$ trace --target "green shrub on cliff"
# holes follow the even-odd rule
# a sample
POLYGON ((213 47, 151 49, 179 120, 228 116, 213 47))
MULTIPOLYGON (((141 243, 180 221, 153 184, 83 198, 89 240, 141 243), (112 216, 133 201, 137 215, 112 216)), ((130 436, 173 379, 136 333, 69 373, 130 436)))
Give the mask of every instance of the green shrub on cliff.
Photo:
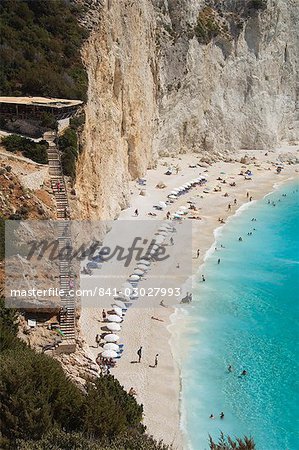
POLYGON ((251 0, 249 3, 249 7, 255 10, 265 10, 267 7, 267 0, 251 0))
POLYGON ((70 176, 74 180, 76 173, 76 161, 78 157, 78 146, 76 129, 74 127, 66 129, 62 136, 59 137, 58 142, 59 149, 62 151, 61 161, 62 163, 62 167, 64 175, 70 176))
POLYGON ((244 438, 237 438, 233 439, 229 436, 225 437, 223 433, 221 433, 217 443, 213 440, 211 436, 209 436, 209 444, 210 450, 255 450, 255 444, 252 438, 249 438, 245 436, 244 438))
POLYGON ((66 376, 59 362, 45 354, 37 353, 16 337, 16 312, 5 307, 2 299, 0 305, 0 402, 1 413, 0 432, 0 449, 8 449, 38 450, 43 449, 71 450, 74 448, 88 450, 106 449, 113 450, 124 448, 130 449, 167 450, 166 446, 155 442, 152 438, 144 434, 145 428, 142 424, 143 406, 137 404, 136 400, 128 394, 113 376, 102 377, 87 385, 85 392, 76 387, 66 376))
POLYGON ((66 0, 1 0, 0 5, 1 27, 0 64, 0 84, 1 88, 0 95, 28 95, 86 99, 87 77, 79 52, 87 32, 79 24, 76 18, 80 11, 78 7, 66 0))
POLYGON ((14 134, 4 137, 1 142, 5 147, 7 151, 13 152, 20 151, 24 157, 31 159, 36 162, 42 164, 48 164, 48 156, 47 152, 48 144, 47 142, 43 140, 39 142, 36 142, 30 139, 14 134))
POLYGON ((199 42, 203 44, 208 44, 212 38, 217 36, 221 31, 220 27, 215 18, 213 9, 209 7, 204 7, 199 13, 197 18, 197 22, 195 28, 195 34, 199 42))

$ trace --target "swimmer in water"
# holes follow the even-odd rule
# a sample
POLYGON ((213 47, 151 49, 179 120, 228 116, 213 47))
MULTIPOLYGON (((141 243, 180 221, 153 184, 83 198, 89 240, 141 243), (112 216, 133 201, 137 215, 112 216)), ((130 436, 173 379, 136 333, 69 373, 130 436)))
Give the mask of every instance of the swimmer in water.
POLYGON ((215 419, 214 415, 212 413, 209 418, 211 419, 215 419))
POLYGON ((224 417, 224 413, 222 411, 220 414, 220 419, 223 419, 224 417))
POLYGON ((242 237, 238 237, 240 238, 237 240, 242 241, 243 240, 242 237))
POLYGON ((242 376, 246 376, 247 375, 247 371, 245 370, 243 370, 241 374, 242 376))

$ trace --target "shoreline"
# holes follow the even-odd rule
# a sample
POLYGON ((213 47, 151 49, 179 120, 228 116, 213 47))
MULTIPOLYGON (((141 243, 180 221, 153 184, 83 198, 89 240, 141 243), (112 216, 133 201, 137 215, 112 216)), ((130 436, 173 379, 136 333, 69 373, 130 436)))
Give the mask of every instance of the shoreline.
MULTIPOLYGON (((182 340, 187 321, 181 320, 180 307, 161 308, 157 301, 140 312, 140 308, 128 310, 120 336, 127 346, 117 368, 112 373, 128 391, 132 385, 137 392, 137 402, 144 404, 144 421, 149 433, 157 439, 163 439, 166 444, 173 444, 175 449, 185 448, 186 438, 184 433, 181 403, 182 383, 181 367, 183 362, 178 347, 184 344, 182 340), (145 364, 129 364, 134 355, 141 342, 145 342, 145 364), (163 359, 154 373, 147 365, 152 362, 155 348, 163 355, 163 359), (163 319, 163 324, 149 319, 153 315, 163 319), (142 331, 136 329, 136 322, 142 331)), ((215 233, 220 230, 246 205, 254 204, 254 201, 263 197, 278 183, 285 182, 296 175, 296 166, 286 165, 283 173, 277 176, 274 172, 274 161, 278 153, 271 152, 269 157, 265 159, 263 151, 254 151, 255 160, 245 166, 255 170, 254 180, 247 182, 237 176, 243 164, 236 161, 228 163, 220 161, 208 166, 208 184, 211 188, 219 183, 216 177, 225 171, 225 179, 233 179, 237 181, 237 187, 225 187, 229 193, 229 198, 224 198, 223 193, 211 191, 204 196, 201 188, 186 194, 167 210, 177 209, 179 204, 185 204, 192 197, 200 211, 201 220, 193 220, 192 239, 193 254, 200 247, 200 256, 192 259, 192 268, 191 279, 197 275, 215 241, 215 233), (228 211, 226 204, 237 198, 237 203, 228 211), (249 190, 254 199, 251 204, 246 196, 249 190), (217 217, 222 217, 225 222, 220 227, 217 217), (259 169, 259 165, 267 166, 259 169), (272 162, 266 162, 271 158, 272 162)), ((140 189, 132 182, 132 191, 131 206, 121 213, 119 219, 132 219, 134 209, 139 208, 139 219, 148 219, 147 212, 158 199, 163 200, 173 187, 185 181, 191 173, 205 171, 201 166, 193 170, 188 169, 189 164, 200 157, 196 154, 188 154, 173 158, 160 158, 158 169, 150 170, 146 174, 147 184, 145 197, 140 196, 140 189), (164 177, 165 166, 179 162, 183 166, 182 172, 170 178, 164 177), (155 187, 160 180, 167 182, 167 190, 160 190, 155 187)), ((101 307, 93 310, 83 309, 80 321, 83 333, 88 345, 93 348, 95 330, 99 327, 98 323, 94 326, 93 321, 99 322, 96 316, 100 313, 101 307)), ((166 212, 158 213, 157 219, 164 219, 166 212)), ((240 157, 252 152, 240 151, 238 157, 240 157)), ((91 348, 95 358, 98 350, 91 348)))
MULTIPOLYGON (((175 306, 173 312, 170 316, 171 323, 167 328, 170 334, 169 343, 172 349, 173 357, 178 366, 180 375, 180 390, 179 405, 180 427, 182 438, 182 446, 183 450, 192 448, 189 442, 186 426, 186 416, 183 407, 182 391, 183 387, 183 379, 181 367, 183 362, 179 355, 179 348, 182 347, 181 339, 183 334, 188 334, 183 328, 186 328, 187 324, 185 321, 184 327, 180 330, 175 332, 174 330, 178 325, 180 318, 187 320, 188 314, 188 306, 183 306, 179 307, 175 306)), ((293 176, 274 184, 269 188, 273 190, 268 191, 252 202, 245 202, 232 214, 227 217, 227 222, 213 230, 214 241, 206 251, 203 257, 203 262, 199 265, 196 273, 192 275, 192 279, 198 276, 201 268, 205 266, 206 260, 210 258, 215 252, 215 247, 221 235, 222 230, 232 222, 236 216, 238 216, 261 200, 272 194, 283 186, 295 180, 295 176, 293 176)))

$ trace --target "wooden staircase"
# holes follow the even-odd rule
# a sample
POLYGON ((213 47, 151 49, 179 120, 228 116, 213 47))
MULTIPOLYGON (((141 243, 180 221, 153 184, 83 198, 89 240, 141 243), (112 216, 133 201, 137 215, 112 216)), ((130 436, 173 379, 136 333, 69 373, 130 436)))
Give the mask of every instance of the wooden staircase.
MULTIPOLYGON (((46 132, 43 137, 49 144, 48 152, 49 166, 49 172, 51 179, 51 184, 56 200, 57 218, 60 222, 57 224, 58 230, 58 245, 59 251, 68 246, 72 247, 71 234, 71 228, 69 220, 69 206, 65 182, 62 169, 60 154, 54 141, 57 136, 55 132, 46 132)), ((60 330, 62 334, 62 341, 55 353, 70 353, 76 351, 76 333, 75 326, 76 304, 76 297, 69 294, 71 274, 73 274, 71 262, 67 258, 59 260, 59 266, 60 288, 64 293, 61 298, 60 330)), ((73 283, 72 289, 76 289, 74 276, 72 277, 73 283)))

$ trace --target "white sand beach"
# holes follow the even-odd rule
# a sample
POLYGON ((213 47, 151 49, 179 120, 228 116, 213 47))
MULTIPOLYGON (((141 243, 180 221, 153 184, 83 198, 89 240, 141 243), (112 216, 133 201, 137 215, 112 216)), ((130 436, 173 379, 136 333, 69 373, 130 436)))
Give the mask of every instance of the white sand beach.
MULTIPOLYGON (((204 255, 214 242, 213 231, 221 225, 219 217, 225 222, 244 203, 257 200, 272 190, 273 186, 298 175, 296 165, 284 164, 280 175, 276 172, 277 155, 283 152, 281 148, 277 152, 253 151, 240 151, 235 160, 249 154, 250 162, 245 165, 239 162, 217 162, 211 165, 200 163, 200 155, 196 154, 181 155, 175 158, 169 157, 161 158, 156 169, 149 170, 145 176, 146 186, 140 186, 135 182, 131 182, 131 206, 121 213, 119 219, 130 220, 164 220, 168 211, 172 214, 181 206, 189 206, 188 201, 193 200, 199 219, 188 219, 192 213, 190 209, 184 220, 192 222, 192 269, 189 276, 195 273, 203 262, 204 255), (157 211, 152 207, 160 201, 165 202, 169 193, 174 189, 199 176, 207 176, 207 184, 195 187, 186 194, 180 197, 162 211, 157 211), (165 175, 167 168, 179 166, 178 174, 174 169, 173 175, 165 175), (249 180, 239 172, 252 171, 253 175, 249 180), (165 188, 157 188, 157 183, 165 183, 165 188), (149 216, 148 212, 154 212, 157 216, 149 216), (138 217, 133 215, 138 208, 138 217), (199 248, 199 258, 195 257, 199 248), (145 195, 139 195, 142 189, 145 195)), ((124 346, 124 351, 112 373, 128 391, 132 386, 137 393, 136 400, 144 405, 144 422, 149 432, 157 439, 163 439, 165 443, 172 444, 174 449, 184 448, 180 424, 179 402, 180 398, 180 372, 178 364, 174 357, 170 342, 171 335, 169 330, 170 318, 174 311, 173 306, 164 307, 160 305, 161 297, 143 298, 137 300, 139 307, 128 308, 119 335, 124 346), (140 363, 136 362, 138 358, 136 352, 142 345, 142 358, 140 363), (152 367, 156 354, 160 354, 157 367, 152 367)), ((110 309, 114 299, 106 297, 100 307, 83 308, 80 321, 83 336, 95 359, 101 349, 95 347, 95 336, 102 333, 101 328, 106 325, 101 320, 102 307, 110 309)), ((151 277, 159 273, 159 263, 155 262, 151 268, 151 277)), ((144 288, 150 285, 152 279, 145 279, 140 282, 144 288)), ((284 150, 298 155, 298 147, 291 147, 284 150)), ((93 284, 92 277, 85 276, 86 283, 93 284)), ((132 274, 131 268, 127 268, 127 275, 132 274)))

